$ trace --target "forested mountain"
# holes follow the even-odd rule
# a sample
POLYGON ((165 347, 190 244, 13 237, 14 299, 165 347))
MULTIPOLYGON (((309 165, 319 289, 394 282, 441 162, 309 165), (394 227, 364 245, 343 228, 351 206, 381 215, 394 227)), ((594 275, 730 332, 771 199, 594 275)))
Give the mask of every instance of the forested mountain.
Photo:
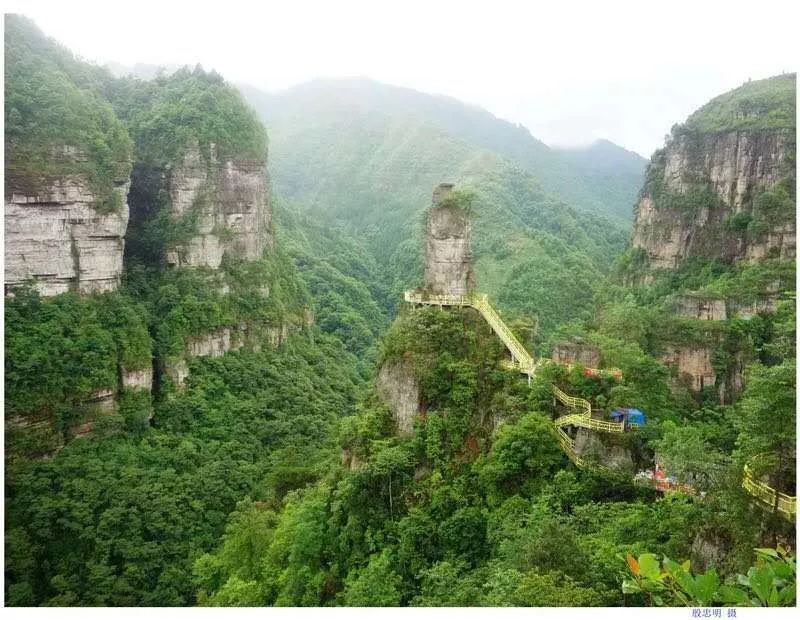
MULTIPOLYGON (((474 241, 477 276, 482 288, 497 298, 502 308, 518 316, 537 317, 542 339, 562 320, 586 316, 591 303, 591 292, 624 244, 626 235, 619 224, 574 208, 545 192, 535 176, 519 163, 487 148, 495 138, 493 128, 510 135, 528 135, 526 131, 495 119, 485 112, 451 101, 362 81, 314 83, 294 89, 277 98, 250 93, 270 131, 271 170, 276 192, 317 220, 341 228, 369 249, 380 265, 380 275, 393 298, 386 302, 391 306, 420 275, 421 218, 429 202, 431 188, 445 179, 474 192, 473 208, 477 218, 474 241)), ((554 160, 559 158, 528 136, 533 149, 544 149, 554 160)))
MULTIPOLYGON (((632 218, 634 205, 642 182, 647 160, 634 153, 606 140, 599 140, 586 147, 554 149, 570 166, 584 183, 591 188, 595 200, 603 197, 607 205, 604 212, 598 207, 597 211, 628 220, 632 218)), ((571 181, 562 189, 556 189, 560 195, 580 206, 583 202, 575 194, 575 184, 571 181)))
POLYGON ((313 325, 312 298, 292 259, 276 243, 265 173, 266 132, 237 93, 218 75, 188 68, 150 82, 115 78, 102 69, 80 62, 21 16, 5 16, 6 135, 5 465, 5 600, 7 605, 187 605, 196 602, 191 566, 198 554, 212 549, 223 532, 227 515, 247 496, 277 502, 289 490, 319 477, 321 463, 335 460, 338 419, 352 412, 367 371, 347 349, 362 353, 375 336, 358 331, 361 323, 380 331, 382 312, 370 306, 358 282, 333 282, 334 267, 325 268, 326 248, 345 261, 344 245, 328 248, 307 232, 308 244, 289 247, 300 265, 311 249, 320 271, 309 269, 308 284, 321 299, 319 315, 325 325, 342 305, 324 298, 313 275, 320 272, 350 304, 353 335, 330 336, 313 325))
MULTIPOLYGON (((525 127, 497 118, 485 110, 448 97, 427 94, 366 79, 355 79, 318 80, 297 86, 277 94, 264 93, 246 85, 240 87, 246 98, 254 105, 279 140, 285 133, 287 141, 311 128, 319 128, 324 119, 336 114, 354 115, 358 118, 384 116, 394 119, 393 132, 401 131, 396 122, 402 119, 414 125, 423 125, 476 147, 487 150, 508 159, 534 176, 541 184, 545 192, 580 209, 591 213, 629 220, 646 162, 642 157, 603 140, 588 148, 571 151, 552 149, 531 135, 525 127), (587 160, 597 161, 609 158, 605 166, 587 165, 587 160)), ((293 149, 290 141, 284 155, 276 160, 277 183, 283 184, 281 159, 292 156, 293 149)), ((328 139, 335 141, 342 137, 332 126, 328 139)))
POLYGON ((11 14, 5 20, 5 602, 12 606, 348 605, 501 606, 793 605, 795 600, 796 437, 795 430, 795 76, 749 83, 714 100, 680 125, 650 161, 637 198, 633 238, 608 213, 628 199, 640 161, 609 142, 571 150, 550 150, 521 129, 457 102, 363 81, 315 82, 275 97, 249 93, 257 113, 222 76, 195 66, 141 80, 85 63, 45 36, 29 19, 11 14), (453 269, 467 283, 468 307, 431 297, 428 272, 435 261, 446 285, 453 269), (536 356, 535 370, 508 359, 515 333, 536 356), (611 413, 627 416, 642 408, 644 424, 608 420, 611 413), (419 302, 401 303, 406 287, 418 287, 419 302), (501 312, 477 304, 484 291, 501 312))

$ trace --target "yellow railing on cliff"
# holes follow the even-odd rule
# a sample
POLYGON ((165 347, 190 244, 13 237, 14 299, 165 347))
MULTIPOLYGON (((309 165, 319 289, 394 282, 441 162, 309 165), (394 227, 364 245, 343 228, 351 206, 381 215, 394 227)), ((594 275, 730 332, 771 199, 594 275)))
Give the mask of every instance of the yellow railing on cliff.
MULTIPOLYGON (((460 296, 440 294, 432 294, 416 291, 405 291, 404 298, 406 302, 419 304, 445 306, 467 306, 477 309, 511 353, 512 359, 504 362, 505 367, 521 372, 530 377, 534 374, 537 366, 536 362, 489 303, 487 294, 473 294, 460 296)), ((556 418, 554 425, 560 445, 572 462, 581 467, 587 464, 576 452, 574 441, 563 429, 567 426, 576 426, 604 432, 624 433, 624 423, 614 423, 591 418, 591 404, 587 400, 567 394, 554 385, 553 392, 557 400, 575 412, 556 418)))
POLYGON ((510 365, 517 370, 529 376, 534 374, 536 366, 534 359, 507 326, 488 301, 488 296, 484 294, 473 294, 460 296, 441 294, 429 294, 422 292, 409 290, 404 293, 405 302, 420 304, 444 306, 468 306, 478 310, 496 334, 500 338, 511 354, 512 358, 510 365))
MULTIPOLYGON (((474 293, 460 296, 441 294, 431 294, 408 289, 404 294, 405 301, 411 303, 444 306, 465 306, 472 307, 479 311, 511 353, 513 359, 503 362, 505 367, 524 373, 530 378, 535 372, 537 364, 489 303, 487 295, 474 293)), ((562 429, 567 426, 576 426, 602 432, 624 433, 624 424, 592 419, 591 414, 591 405, 588 400, 568 395, 553 384, 552 388, 555 398, 565 406, 576 411, 560 417, 553 422, 560 445, 573 463, 583 468, 587 463, 576 453, 574 440, 562 429)), ((775 508, 780 515, 790 520, 796 517, 796 498, 777 491, 754 477, 748 464, 744 470, 743 488, 764 506, 771 509, 775 508)))
POLYGON ((569 426, 570 425, 589 429, 601 432, 620 433, 625 432, 625 426, 623 422, 611 422, 603 420, 599 420, 591 418, 591 405, 588 400, 582 398, 571 396, 561 390, 554 384, 552 388, 555 398, 565 406, 577 410, 577 413, 571 413, 557 418, 554 422, 557 427, 569 426))
POLYGON ((780 492, 761 481, 756 479, 749 464, 744 465, 744 475, 742 487, 764 507, 770 510, 776 510, 779 515, 791 521, 796 518, 796 496, 790 496, 784 493, 780 492))

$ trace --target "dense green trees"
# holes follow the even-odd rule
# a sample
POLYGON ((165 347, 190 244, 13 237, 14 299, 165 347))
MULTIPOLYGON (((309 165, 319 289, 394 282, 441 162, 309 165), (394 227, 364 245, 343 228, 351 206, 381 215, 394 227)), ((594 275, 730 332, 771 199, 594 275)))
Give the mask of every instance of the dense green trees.
POLYGON ((55 181, 69 175, 78 175, 84 178, 95 195, 97 209, 103 211, 113 210, 122 206, 119 194, 114 191, 115 182, 126 179, 131 169, 132 143, 124 125, 116 116, 108 102, 92 87, 99 73, 74 59, 71 53, 50 39, 46 38, 28 18, 10 14, 5 21, 5 171, 7 187, 35 194, 55 181))
MULTIPOLYGON (((626 243, 624 225, 574 208, 545 191, 539 180, 540 166, 531 164, 528 151, 513 157, 514 134, 523 133, 522 143, 536 142, 517 128, 507 127, 511 144, 496 143, 490 130, 475 128, 460 116, 473 114, 454 103, 454 113, 416 114, 427 106, 412 93, 399 92, 372 84, 358 84, 335 95, 325 85, 311 85, 286 95, 286 100, 253 98, 271 132, 271 168, 277 193, 314 222, 345 231, 370 253, 378 268, 376 275, 394 305, 404 289, 418 285, 422 274, 423 217, 434 187, 446 180, 474 193, 473 247, 478 285, 512 318, 539 316, 541 342, 561 320, 587 317, 591 308, 591 292, 626 243), (349 100, 355 91, 363 94, 367 100, 355 102, 349 100), (410 107, 397 106, 410 97, 410 107)), ((497 129, 498 119, 482 119, 481 126, 497 129)), ((559 156, 540 144, 548 154, 544 157, 557 165, 559 156)))
MULTIPOLYGON (((6 448, 9 455, 50 453, 60 445, 91 407, 89 402, 95 393, 120 390, 120 372, 151 367, 151 342, 144 308, 127 294, 114 292, 87 296, 69 292, 53 298, 42 298, 33 290, 21 287, 5 304, 5 419, 16 419, 17 423, 7 427, 6 448), (30 419, 39 424, 29 425, 18 421, 30 419)), ((148 404, 138 403, 136 395, 129 395, 123 414, 129 417, 150 409, 148 404)))
MULTIPOLYGON (((352 409, 360 380, 353 370, 354 362, 337 341, 318 333, 313 341, 298 335, 278 350, 231 354, 221 358, 195 360, 188 390, 157 405, 155 428, 102 440, 78 439, 62 449, 54 460, 16 461, 7 466, 6 493, 6 591, 8 604, 135 605, 187 605, 196 601, 191 567, 195 558, 214 547, 223 532, 227 516, 246 495, 273 504, 288 491, 318 477, 326 468, 337 418, 352 409)), ((275 515, 249 512, 239 517, 234 513, 225 538, 225 561, 236 563, 236 573, 243 580, 260 560, 259 545, 246 534, 274 524, 275 515)))
MULTIPOLYGON (((217 551, 196 561, 195 573, 202 600, 210 604, 254 604, 295 605, 520 605, 621 604, 620 582, 625 569, 620 553, 653 547, 670 554, 688 554, 692 538, 692 525, 704 508, 684 498, 652 503, 653 493, 622 478, 584 471, 565 470, 568 462, 557 443, 547 414, 534 413, 537 394, 514 374, 496 367, 504 352, 478 315, 470 310, 448 312, 431 309, 403 314, 384 340, 381 354, 384 361, 399 356, 410 361, 418 376, 426 412, 411 438, 397 438, 384 408, 368 397, 342 437, 350 466, 332 468, 322 483, 288 494, 274 524, 272 515, 242 517, 242 508, 231 519, 224 542, 217 551), (242 550, 267 547, 257 568, 230 560, 234 543, 242 550), (503 420, 493 418, 490 411, 502 411, 503 420)), ((264 510, 253 504, 246 511, 264 510)))
MULTIPOLYGON (((549 147, 531 135, 526 128, 495 117, 486 110, 454 100, 359 78, 335 80, 315 80, 276 94, 267 94, 248 87, 242 87, 243 94, 257 109, 273 136, 277 164, 276 171, 279 191, 286 196, 305 191, 303 182, 328 185, 315 170, 319 163, 333 156, 320 171, 324 174, 353 173, 356 178, 343 178, 343 182, 359 187, 361 171, 350 157, 370 156, 363 146, 377 141, 376 155, 395 170, 368 159, 369 169, 378 173, 383 180, 405 168, 403 173, 426 174, 425 166, 406 158, 404 140, 414 140, 419 157, 427 157, 424 152, 449 148, 452 140, 468 145, 474 157, 488 163, 490 152, 499 155, 524 171, 534 174, 548 193, 584 211, 629 222, 646 162, 644 158, 606 141, 599 141, 588 147, 563 150, 549 147), (308 148, 318 139, 321 148, 317 153, 308 148), (311 164, 313 172, 303 170, 297 163, 311 164), (335 161, 337 152, 343 154, 342 161, 335 161)), ((339 209, 338 201, 331 201, 329 208, 339 209)), ((434 165, 447 165, 447 161, 439 160, 434 165)), ((427 194, 433 185, 421 188, 427 194)), ((435 183, 450 177, 440 177, 435 183)))
POLYGON ((239 93, 214 72, 206 72, 199 66, 192 70, 184 67, 173 74, 146 81, 133 78, 122 78, 109 81, 104 90, 118 115, 125 121, 134 140, 137 163, 153 166, 161 166, 178 161, 182 157, 191 141, 197 140, 202 154, 209 157, 209 145, 214 144, 220 160, 231 158, 265 160, 267 143, 266 132, 254 113, 242 100, 239 93))
MULTIPOLYGON (((319 115, 294 146, 296 160, 277 160, 280 188, 294 200, 276 207, 280 249, 252 263, 226 259, 219 271, 162 268, 163 248, 194 231, 191 217, 168 226, 164 201, 131 234, 124 286, 116 293, 43 299, 23 288, 6 301, 6 601, 12 605, 603 605, 726 602, 721 580, 742 573, 743 603, 791 603, 794 563, 782 550, 763 551, 752 569, 752 548, 792 537, 792 526, 753 501, 740 486, 743 463, 782 491, 795 485, 795 304, 753 316, 703 322, 673 315, 677 295, 701 295, 755 305, 793 287, 794 265, 772 260, 741 266, 697 260, 638 285, 643 256, 630 250, 619 260, 611 280, 603 278, 625 241, 620 227, 548 198, 524 167, 536 158, 511 135, 481 142, 480 127, 452 118, 446 132, 418 119, 319 115), (419 282, 421 215, 433 186, 446 178, 461 180, 475 192, 475 254, 480 285, 541 351, 560 338, 580 338, 600 349, 602 365, 621 368, 623 380, 585 376, 581 367, 543 366, 530 384, 499 365, 507 352, 474 310, 403 309, 389 328, 402 288, 419 282), (604 408, 635 405, 648 412, 648 425, 623 440, 638 465, 650 466, 655 458, 703 494, 659 496, 626 475, 570 465, 552 429, 554 382, 604 408), (189 361, 188 383, 181 389, 159 374, 155 394, 121 389, 122 371, 180 360, 191 337, 245 325, 259 348, 189 361), (752 363, 738 404, 682 390, 659 357, 674 342, 713 347, 719 389, 738 364, 752 363), (375 379, 376 363, 404 364, 419 385, 419 411, 411 434, 400 436, 390 410, 367 385, 375 379), (24 458, 54 453, 82 414, 85 401, 99 390, 115 390, 117 412, 101 418, 91 437, 74 439, 49 460, 24 458), (52 433, 20 437, 20 420, 48 417, 52 433), (269 329, 292 332, 279 348, 263 346, 269 329), (656 559, 692 557, 703 573, 656 559), (332 146, 326 138, 344 128, 344 141, 332 146), (308 170, 326 170, 309 185, 308 170)), ((88 176, 101 199, 131 158, 157 176, 197 139, 203 154, 263 160, 267 137, 251 112, 217 74, 188 69, 148 82, 119 79, 74 59, 17 17, 7 20, 7 149, 19 178, 47 174, 53 145, 75 145, 91 156, 53 164, 88 176)), ((756 218, 729 222, 731 230, 755 234, 760 219, 785 214, 794 194, 783 186, 760 198, 756 218)), ((746 102, 722 102, 703 121, 762 106, 761 84, 746 102)))
POLYGON ((786 73, 771 78, 747 82, 743 85, 729 92, 715 98, 691 115, 681 129, 685 131, 712 132, 718 131, 795 128, 796 73, 786 73))

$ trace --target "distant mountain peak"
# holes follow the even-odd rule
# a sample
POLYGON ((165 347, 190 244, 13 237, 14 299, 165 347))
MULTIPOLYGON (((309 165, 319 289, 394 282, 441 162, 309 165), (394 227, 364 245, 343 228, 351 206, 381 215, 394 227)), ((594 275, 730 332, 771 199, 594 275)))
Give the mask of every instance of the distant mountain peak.
MULTIPOLYGON (((439 135, 446 135, 476 149, 486 151, 507 160, 536 178, 546 192, 585 211, 630 221, 646 163, 645 159, 607 140, 598 140, 587 148, 572 150, 554 149, 534 137, 525 126, 498 118, 487 110, 444 95, 426 93, 410 88, 382 83, 367 77, 357 76, 341 78, 320 78, 294 86, 281 92, 266 94, 246 85, 241 87, 243 94, 259 112, 269 128, 290 128, 298 136, 304 135, 303 128, 327 123, 340 129, 344 123, 350 132, 386 132, 387 153, 392 153, 389 145, 402 136, 389 134, 406 122, 405 135, 413 129, 426 128, 439 135)), ((331 133, 331 139, 348 140, 353 138, 340 133, 331 133)))

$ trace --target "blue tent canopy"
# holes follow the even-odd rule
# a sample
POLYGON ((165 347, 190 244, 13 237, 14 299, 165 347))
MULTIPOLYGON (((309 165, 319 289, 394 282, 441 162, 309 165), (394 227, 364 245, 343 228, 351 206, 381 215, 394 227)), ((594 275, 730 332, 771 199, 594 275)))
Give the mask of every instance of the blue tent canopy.
POLYGON ((611 412, 611 418, 615 421, 626 421, 628 424, 642 426, 646 424, 646 415, 640 410, 636 408, 620 408, 611 412))

